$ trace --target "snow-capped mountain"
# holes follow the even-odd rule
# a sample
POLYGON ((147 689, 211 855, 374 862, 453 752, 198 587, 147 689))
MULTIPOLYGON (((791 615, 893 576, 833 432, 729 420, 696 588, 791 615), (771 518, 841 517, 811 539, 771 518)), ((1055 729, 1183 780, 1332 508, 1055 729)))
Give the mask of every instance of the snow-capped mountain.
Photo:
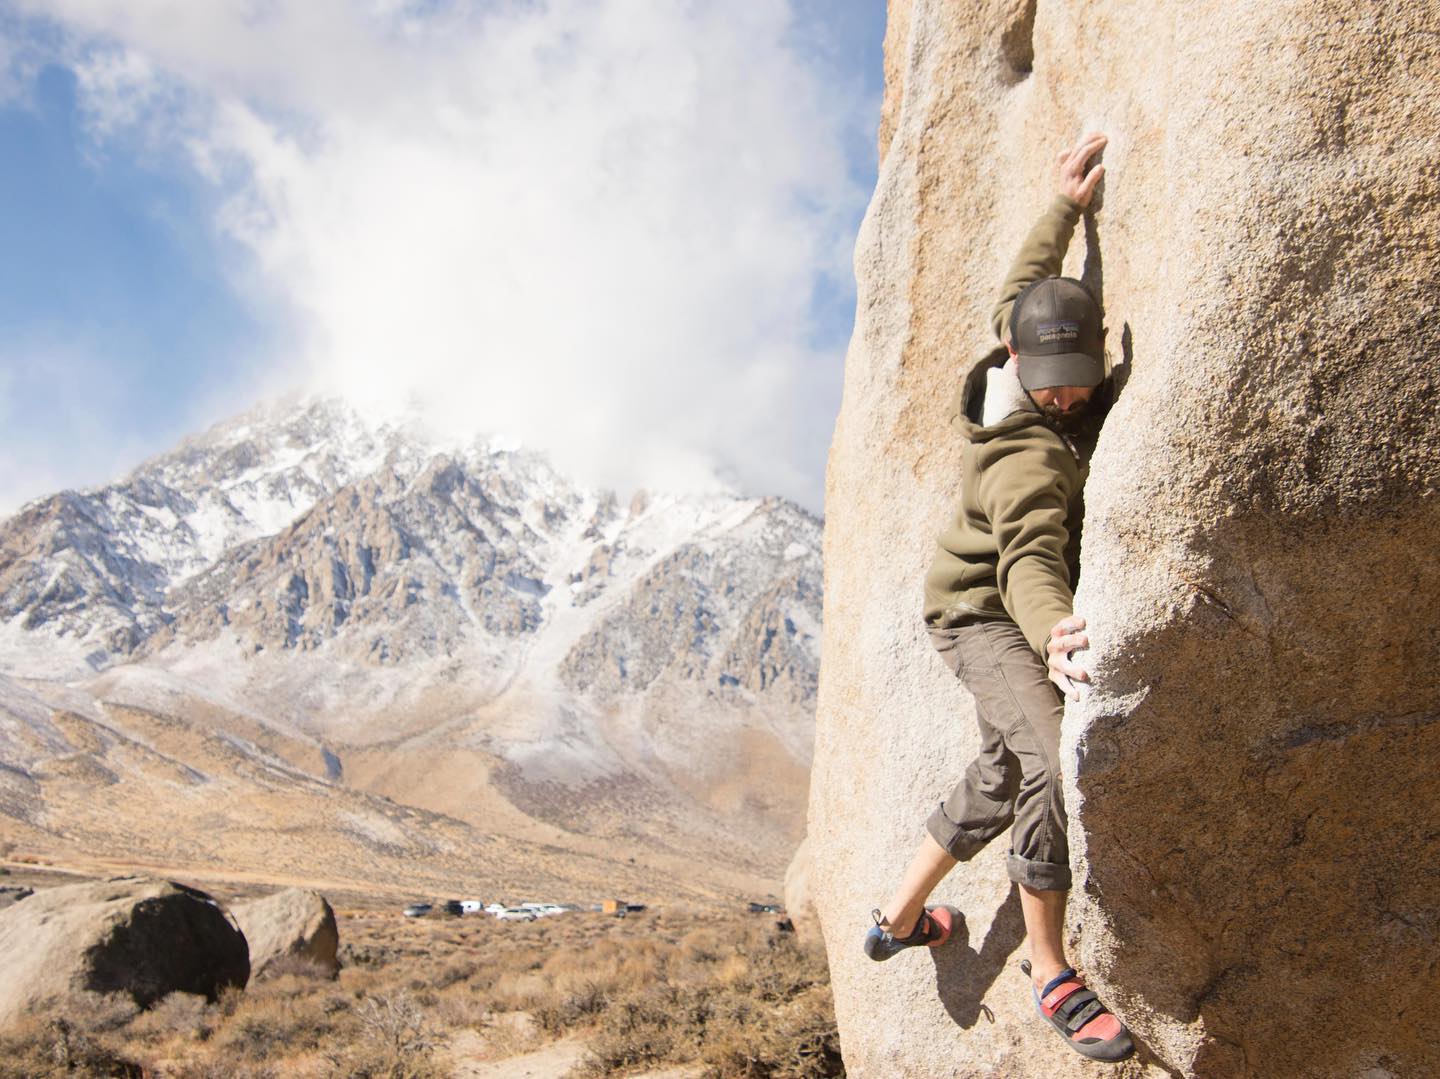
POLYGON ((572 834, 725 850, 733 863, 769 868, 800 829, 810 746, 821 605, 820 522, 782 499, 639 493, 627 501, 571 483, 539 455, 488 442, 440 444, 405 423, 369 423, 337 400, 306 399, 273 403, 219 425, 102 488, 37 499, 0 524, 0 671, 37 694, 100 685, 109 702, 169 714, 243 714, 284 738, 314 745, 317 774, 463 819, 474 818, 478 787, 503 793, 513 824, 544 822, 572 834))
POLYGON ((213 564, 238 543, 278 532, 325 496, 379 467, 388 458, 402 459, 415 448, 391 427, 372 428, 334 401, 263 407, 186 441, 175 450, 147 461, 121 480, 89 492, 68 491, 33 501, 0 524, 0 618, 25 631, 41 630, 57 644, 46 657, 52 673, 74 663, 78 646, 87 646, 82 661, 93 670, 129 656, 166 620, 165 591, 213 564))

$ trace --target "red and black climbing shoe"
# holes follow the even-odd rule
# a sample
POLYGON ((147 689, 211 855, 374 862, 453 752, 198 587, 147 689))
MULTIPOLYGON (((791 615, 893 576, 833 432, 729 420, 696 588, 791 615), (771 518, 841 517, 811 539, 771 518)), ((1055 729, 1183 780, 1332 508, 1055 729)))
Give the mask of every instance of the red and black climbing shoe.
POLYGON ((868 930, 864 944, 865 954, 874 961, 884 961, 907 948, 920 946, 939 947, 947 941, 959 917, 959 912, 953 908, 942 906, 925 908, 910 933, 903 937, 896 937, 884 928, 882 912, 876 908, 871 913, 875 924, 868 930))
MULTIPOLYGON (((1037 1008, 1042 1016, 1052 1025, 1071 1048, 1087 1058, 1107 1062, 1120 1062, 1134 1053, 1134 1044, 1124 1024, 1106 1008, 1093 991, 1085 987, 1083 979, 1071 968, 1067 968, 1040 990, 1032 989, 1037 1008)), ((1027 977, 1031 972, 1029 961, 1020 964, 1027 977)))

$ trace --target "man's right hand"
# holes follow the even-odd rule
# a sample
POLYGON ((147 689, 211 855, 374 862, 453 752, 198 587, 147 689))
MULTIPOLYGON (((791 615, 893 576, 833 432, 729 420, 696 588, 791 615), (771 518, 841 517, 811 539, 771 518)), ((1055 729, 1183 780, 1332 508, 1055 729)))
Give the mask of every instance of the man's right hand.
POLYGON ((1096 188, 1104 174, 1104 165, 1098 164, 1086 171, 1086 163, 1108 143, 1108 137, 1100 132, 1089 132, 1072 148, 1059 154, 1059 192, 1070 198, 1083 208, 1088 207, 1096 188))
POLYGON ((1069 658, 1071 652, 1089 647, 1089 638, 1083 631, 1087 623, 1083 617, 1073 615, 1059 621, 1051 631, 1047 645, 1046 661, 1049 679, 1058 686, 1069 699, 1077 701, 1081 698, 1076 683, 1087 683, 1091 680, 1088 672, 1069 658))

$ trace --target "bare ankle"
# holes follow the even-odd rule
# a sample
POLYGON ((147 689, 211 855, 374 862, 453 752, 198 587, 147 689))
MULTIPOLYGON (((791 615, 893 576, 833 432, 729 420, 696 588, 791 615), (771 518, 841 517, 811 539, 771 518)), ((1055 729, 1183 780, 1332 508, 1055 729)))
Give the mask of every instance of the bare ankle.
POLYGON ((1063 958, 1056 960, 1034 960, 1031 964, 1031 972, 1032 980, 1037 990, 1041 990, 1065 970, 1070 969, 1063 958))
POLYGON ((883 915, 882 927, 894 937, 901 938, 908 936, 913 932, 918 919, 918 914, 907 916, 902 912, 892 917, 888 912, 883 915))

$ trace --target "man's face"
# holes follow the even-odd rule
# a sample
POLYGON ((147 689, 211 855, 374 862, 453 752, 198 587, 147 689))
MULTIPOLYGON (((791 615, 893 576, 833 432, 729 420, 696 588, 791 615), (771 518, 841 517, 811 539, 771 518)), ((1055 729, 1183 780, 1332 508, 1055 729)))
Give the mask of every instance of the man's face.
POLYGON ((1046 417, 1062 430, 1069 432, 1077 431, 1085 417, 1095 388, 1088 386, 1060 386, 1030 390, 1031 397, 1046 417))

